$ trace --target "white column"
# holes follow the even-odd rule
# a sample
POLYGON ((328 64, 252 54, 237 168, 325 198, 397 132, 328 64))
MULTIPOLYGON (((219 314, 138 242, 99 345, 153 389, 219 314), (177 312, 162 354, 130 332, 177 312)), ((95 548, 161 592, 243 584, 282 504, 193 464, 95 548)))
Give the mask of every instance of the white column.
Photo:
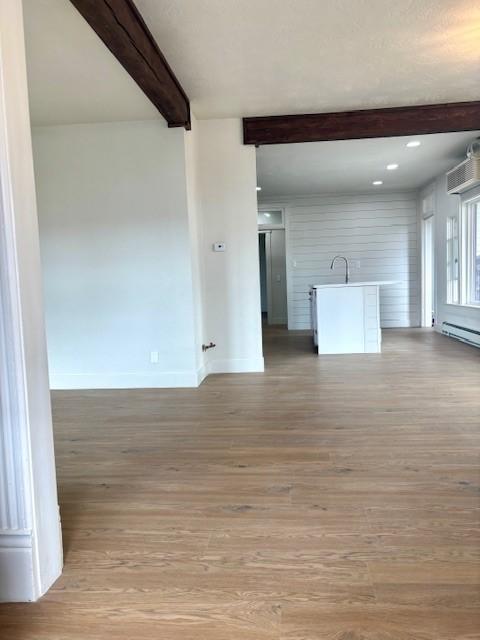
POLYGON ((45 592, 61 572, 62 562, 61 538, 57 499, 43 309, 41 290, 41 274, 25 61, 22 7, 22 0, 1 0, 0 5, 0 552, 0 601, 34 601, 45 592))

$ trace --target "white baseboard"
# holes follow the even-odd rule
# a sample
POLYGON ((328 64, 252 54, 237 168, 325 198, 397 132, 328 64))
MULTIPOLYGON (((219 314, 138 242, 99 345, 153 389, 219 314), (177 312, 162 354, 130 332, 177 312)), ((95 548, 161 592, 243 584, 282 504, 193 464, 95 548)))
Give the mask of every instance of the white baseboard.
POLYGON ((184 388, 197 387, 199 383, 199 372, 193 370, 191 371, 153 373, 146 372, 91 374, 50 374, 50 388, 54 390, 109 389, 161 388, 184 388))
POLYGON ((34 601, 37 596, 35 588, 33 565, 33 555, 30 533, 20 534, 16 532, 1 531, 0 536, 0 602, 27 602, 34 601))
MULTIPOLYGON (((412 328, 417 327, 420 325, 414 321, 405 323, 399 323, 395 321, 386 321, 381 323, 381 329, 398 328, 412 328)), ((289 330, 294 331, 303 331, 312 329, 310 322, 293 322, 288 328, 289 330)))
POLYGON ((264 372, 264 358, 250 359, 245 359, 218 359, 207 362, 196 371, 153 373, 116 373, 94 374, 50 374, 50 389, 55 390, 119 389, 154 388, 197 388, 210 373, 229 373, 264 372))
POLYGON ((264 359, 263 358, 241 359, 215 359, 208 362, 206 367, 209 374, 228 373, 239 373, 262 372, 264 371, 264 359))

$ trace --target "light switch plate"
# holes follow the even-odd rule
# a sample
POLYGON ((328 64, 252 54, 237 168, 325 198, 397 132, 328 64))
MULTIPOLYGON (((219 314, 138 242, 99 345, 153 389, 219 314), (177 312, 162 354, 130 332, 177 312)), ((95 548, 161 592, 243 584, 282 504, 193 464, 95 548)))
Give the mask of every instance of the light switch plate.
POLYGON ((226 251, 226 247, 225 243, 221 242, 217 242, 213 244, 213 251, 216 252, 224 252, 226 251))

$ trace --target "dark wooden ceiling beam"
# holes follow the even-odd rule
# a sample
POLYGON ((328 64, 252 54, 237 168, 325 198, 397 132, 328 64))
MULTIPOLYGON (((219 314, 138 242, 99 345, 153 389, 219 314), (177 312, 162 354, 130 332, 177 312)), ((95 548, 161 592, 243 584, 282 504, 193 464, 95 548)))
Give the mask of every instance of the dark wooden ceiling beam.
POLYGON ((474 130, 480 130, 480 101, 418 106, 313 114, 259 117, 248 117, 243 119, 244 144, 264 145, 384 137, 402 136, 474 130))
POLYGON ((184 127, 190 130, 191 122, 189 100, 132 0, 70 0, 73 4, 166 120, 170 127, 184 127))

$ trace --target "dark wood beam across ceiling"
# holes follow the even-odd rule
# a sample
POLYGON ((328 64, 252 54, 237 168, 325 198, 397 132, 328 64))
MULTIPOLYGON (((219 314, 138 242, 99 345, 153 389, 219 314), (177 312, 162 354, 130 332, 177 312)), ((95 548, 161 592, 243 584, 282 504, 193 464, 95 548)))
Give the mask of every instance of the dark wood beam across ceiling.
POLYGON ((385 137, 403 136, 474 130, 480 130, 480 101, 429 105, 313 114, 259 117, 248 117, 243 119, 244 144, 263 145, 385 137))
POLYGON ((191 124, 189 99, 181 86, 132 0, 70 0, 73 4, 166 120, 169 127, 184 127, 190 130, 191 124))

